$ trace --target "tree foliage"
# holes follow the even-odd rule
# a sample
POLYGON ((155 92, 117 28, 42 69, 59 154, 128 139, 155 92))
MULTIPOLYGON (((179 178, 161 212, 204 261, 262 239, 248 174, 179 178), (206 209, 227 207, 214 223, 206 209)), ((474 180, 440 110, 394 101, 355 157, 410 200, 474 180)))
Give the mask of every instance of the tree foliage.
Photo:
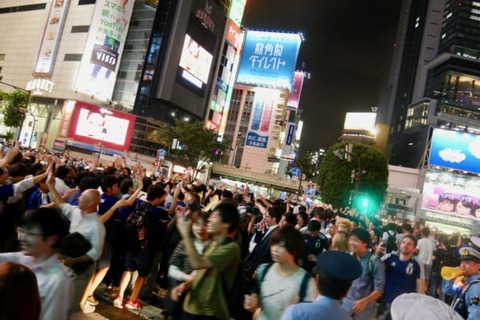
POLYGON ((167 146, 172 146, 174 139, 178 140, 179 146, 176 150, 169 147, 169 157, 176 162, 178 162, 185 167, 191 167, 193 170, 193 178, 195 178, 198 172, 202 170, 202 163, 218 161, 226 152, 230 144, 228 141, 218 142, 218 133, 212 129, 205 128, 203 122, 188 122, 177 120, 173 126, 166 123, 162 123, 155 137, 159 142, 167 146))
POLYGON ((320 172, 317 182, 320 187, 323 201, 330 204, 334 207, 338 208, 355 205, 351 201, 355 192, 357 180, 359 179, 358 188, 356 194, 358 198, 361 195, 368 195, 372 202, 370 205, 378 210, 381 204, 384 200, 388 184, 388 163, 384 154, 375 148, 363 145, 353 144, 352 156, 350 162, 346 159, 340 159, 332 152, 335 150, 344 149, 347 143, 337 143, 328 150, 320 168, 320 172), (353 171, 357 172, 359 163, 357 159, 360 160, 361 171, 360 178, 351 175, 353 171))
POLYGON ((23 111, 27 108, 28 102, 28 94, 19 90, 15 90, 15 91, 8 93, 0 91, 0 111, 3 115, 3 122, 5 126, 17 128, 21 126, 23 121, 25 117, 25 112, 23 111))

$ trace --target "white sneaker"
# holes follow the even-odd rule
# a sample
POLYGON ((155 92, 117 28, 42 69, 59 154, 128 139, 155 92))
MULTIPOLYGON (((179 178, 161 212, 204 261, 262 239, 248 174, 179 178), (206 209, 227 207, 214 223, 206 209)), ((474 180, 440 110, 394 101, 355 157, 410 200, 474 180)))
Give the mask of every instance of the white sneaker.
POLYGON ((124 308, 123 303, 123 299, 121 299, 121 298, 117 296, 114 300, 113 302, 113 306, 116 308, 122 309, 124 308))
POLYGON ((85 303, 82 307, 81 305, 81 309, 84 314, 87 314, 95 312, 95 307, 87 303, 85 303))

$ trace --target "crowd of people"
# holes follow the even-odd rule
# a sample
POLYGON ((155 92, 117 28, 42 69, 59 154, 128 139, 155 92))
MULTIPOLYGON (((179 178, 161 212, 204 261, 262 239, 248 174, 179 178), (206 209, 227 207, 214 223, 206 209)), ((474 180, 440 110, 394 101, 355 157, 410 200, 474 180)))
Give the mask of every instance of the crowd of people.
POLYGON ((207 185, 183 175, 147 177, 140 163, 130 167, 119 157, 97 169, 94 162, 20 150, 18 143, 6 151, 0 163, 0 319, 12 319, 11 313, 25 314, 25 319, 66 319, 74 312, 93 313, 98 302, 98 289, 102 282, 105 287, 102 298, 108 297, 115 308, 135 310, 142 309, 142 302, 161 297, 164 318, 170 319, 421 319, 430 305, 435 307, 439 319, 480 319, 480 238, 444 233, 415 221, 400 221, 391 216, 382 221, 349 208, 337 209, 325 204, 310 206, 298 199, 269 199, 248 190, 207 185), (16 295, 29 298, 29 307, 15 302, 16 295), (455 276, 446 278, 442 273, 442 267, 451 267, 455 276), (423 300, 424 305, 412 315, 412 305, 423 300))

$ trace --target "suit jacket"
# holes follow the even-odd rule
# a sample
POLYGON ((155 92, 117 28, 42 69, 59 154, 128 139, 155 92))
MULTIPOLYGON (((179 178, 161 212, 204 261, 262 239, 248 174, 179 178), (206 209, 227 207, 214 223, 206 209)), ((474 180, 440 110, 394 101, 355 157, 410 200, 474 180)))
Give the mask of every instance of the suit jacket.
POLYGON ((270 238, 273 232, 279 226, 276 226, 266 235, 259 241, 253 250, 245 259, 245 265, 247 269, 247 277, 250 279, 257 268, 260 264, 272 262, 270 251, 270 238))

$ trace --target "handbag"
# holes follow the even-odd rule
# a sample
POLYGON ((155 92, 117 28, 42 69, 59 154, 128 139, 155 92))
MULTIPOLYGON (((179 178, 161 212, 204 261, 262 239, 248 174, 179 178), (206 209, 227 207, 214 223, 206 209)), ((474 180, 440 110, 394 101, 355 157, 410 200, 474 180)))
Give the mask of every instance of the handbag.
MULTIPOLYGON (((77 232, 73 232, 64 237, 60 244, 60 254, 67 257, 75 258, 86 254, 92 247, 90 242, 81 234, 77 232)), ((78 274, 84 271, 94 263, 93 261, 87 261, 85 262, 80 262, 75 264, 70 268, 77 274, 78 274)))

